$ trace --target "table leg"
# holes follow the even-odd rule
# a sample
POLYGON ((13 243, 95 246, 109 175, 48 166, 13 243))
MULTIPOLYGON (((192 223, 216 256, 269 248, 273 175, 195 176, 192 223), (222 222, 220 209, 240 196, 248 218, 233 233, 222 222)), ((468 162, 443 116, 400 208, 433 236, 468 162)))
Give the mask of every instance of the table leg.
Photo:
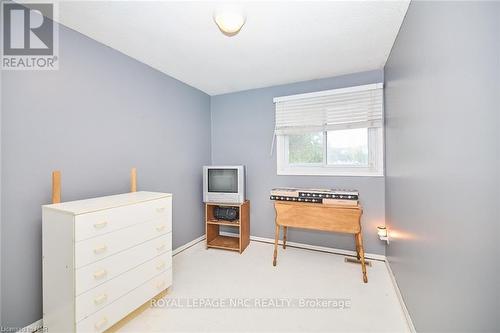
POLYGON ((356 236, 359 246, 359 251, 362 269, 363 276, 363 280, 366 284, 368 281, 367 276, 365 259, 362 235, 360 231, 356 236))
POLYGON ((277 257, 278 245, 279 234, 280 228, 278 224, 276 224, 275 235, 274 253, 273 258, 273 266, 276 266, 277 257))
POLYGON ((358 239, 357 234, 354 234, 355 243, 356 249, 357 259, 360 260, 360 252, 358 239))
POLYGON ((283 228, 283 249, 286 249, 287 232, 287 228, 285 225, 283 228))

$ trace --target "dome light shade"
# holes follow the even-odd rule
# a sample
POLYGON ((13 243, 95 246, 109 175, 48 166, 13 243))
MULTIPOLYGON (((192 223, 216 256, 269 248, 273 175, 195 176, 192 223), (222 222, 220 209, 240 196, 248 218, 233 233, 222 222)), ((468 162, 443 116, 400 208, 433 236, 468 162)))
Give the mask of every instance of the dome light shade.
POLYGON ((245 16, 242 13, 234 11, 219 11, 214 14, 214 20, 217 25, 222 32, 226 35, 231 36, 236 35, 240 31, 246 20, 245 16))

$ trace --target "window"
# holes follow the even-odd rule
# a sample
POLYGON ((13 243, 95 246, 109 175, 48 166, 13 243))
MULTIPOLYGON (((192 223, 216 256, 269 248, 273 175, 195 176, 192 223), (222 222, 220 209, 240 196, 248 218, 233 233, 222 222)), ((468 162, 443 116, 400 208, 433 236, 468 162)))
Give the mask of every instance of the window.
POLYGON ((290 135, 287 137, 288 141, 288 157, 289 163, 298 165, 305 164, 314 164, 319 165, 323 163, 324 159, 324 136, 322 132, 314 132, 316 133, 311 133, 296 135, 290 135))
POLYGON ((383 176, 382 84, 377 84, 329 91, 276 98, 276 126, 275 133, 277 137, 277 175, 337 175, 360 176, 383 176))
POLYGON ((353 129, 333 131, 327 132, 327 148, 326 152, 327 156, 327 162, 329 165, 346 166, 357 166, 368 167, 368 128, 362 128, 360 129, 353 129))
POLYGON ((337 130, 301 134, 279 135, 277 139, 278 163, 278 174, 283 175, 339 175, 362 176, 382 176, 382 129, 376 128, 361 128, 359 129, 337 130))

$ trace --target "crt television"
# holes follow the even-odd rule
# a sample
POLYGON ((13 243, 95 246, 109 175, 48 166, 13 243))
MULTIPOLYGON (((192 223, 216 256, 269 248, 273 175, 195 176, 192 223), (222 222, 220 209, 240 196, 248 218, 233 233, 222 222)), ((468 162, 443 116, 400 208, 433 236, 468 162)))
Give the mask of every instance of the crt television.
POLYGON ((203 202, 220 203, 243 203, 245 200, 245 170, 244 166, 203 166, 203 202))

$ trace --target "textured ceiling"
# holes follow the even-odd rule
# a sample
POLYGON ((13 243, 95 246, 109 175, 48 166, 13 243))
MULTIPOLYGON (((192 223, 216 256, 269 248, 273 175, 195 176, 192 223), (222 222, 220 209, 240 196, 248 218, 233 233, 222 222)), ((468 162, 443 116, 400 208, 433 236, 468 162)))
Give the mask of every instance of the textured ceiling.
POLYGON ((214 10, 228 5, 220 2, 142 1, 72 1, 59 3, 59 21, 65 25, 211 95, 300 81, 327 77, 382 68, 385 64, 410 1, 324 1, 236 2, 237 7, 244 11, 248 19, 238 36, 228 37, 219 31, 212 18, 214 10))

